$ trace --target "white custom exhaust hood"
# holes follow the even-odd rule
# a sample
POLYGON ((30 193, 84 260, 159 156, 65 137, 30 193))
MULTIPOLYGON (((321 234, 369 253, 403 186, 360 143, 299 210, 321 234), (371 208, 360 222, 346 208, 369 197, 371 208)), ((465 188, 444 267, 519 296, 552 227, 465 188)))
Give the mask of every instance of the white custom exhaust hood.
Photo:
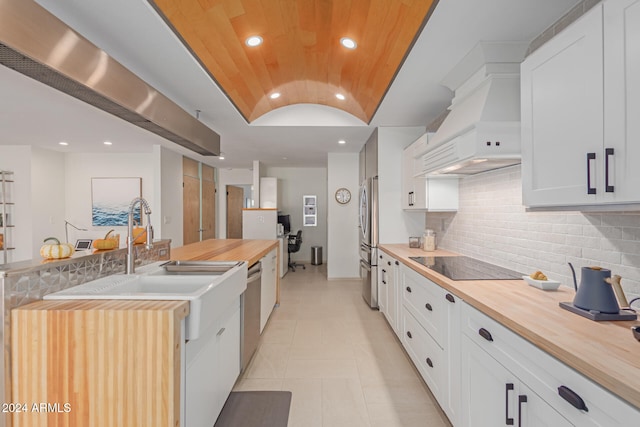
POLYGON ((520 81, 519 70, 528 44, 519 42, 501 43, 490 43, 480 42, 451 72, 441 83, 456 92, 450 108, 450 112, 428 144, 428 150, 422 158, 422 169, 425 176, 446 174, 469 175, 520 163, 521 155, 520 128, 520 81))

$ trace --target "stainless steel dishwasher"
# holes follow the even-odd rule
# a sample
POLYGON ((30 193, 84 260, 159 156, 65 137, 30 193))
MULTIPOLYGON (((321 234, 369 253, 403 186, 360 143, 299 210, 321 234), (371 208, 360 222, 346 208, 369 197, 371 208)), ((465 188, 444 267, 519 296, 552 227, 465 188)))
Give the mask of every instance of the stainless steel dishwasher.
POLYGON ((246 290, 241 296, 241 372, 244 372, 257 347, 260 336, 260 320, 261 298, 261 263, 258 262, 248 269, 247 286, 246 290))

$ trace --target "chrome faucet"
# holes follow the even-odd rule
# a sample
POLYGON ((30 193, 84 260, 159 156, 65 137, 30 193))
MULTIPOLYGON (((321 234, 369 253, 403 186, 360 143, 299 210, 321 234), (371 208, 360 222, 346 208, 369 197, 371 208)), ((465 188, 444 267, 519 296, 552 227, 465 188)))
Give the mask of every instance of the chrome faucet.
POLYGON ((145 199, 139 197, 133 199, 130 205, 128 215, 127 251, 126 256, 125 274, 135 274, 135 261, 134 242, 137 236, 133 236, 134 210, 136 204, 139 203, 142 211, 143 206, 147 224, 146 229, 146 239, 145 246, 148 250, 152 248, 153 230, 150 219, 151 210, 148 203, 145 199))

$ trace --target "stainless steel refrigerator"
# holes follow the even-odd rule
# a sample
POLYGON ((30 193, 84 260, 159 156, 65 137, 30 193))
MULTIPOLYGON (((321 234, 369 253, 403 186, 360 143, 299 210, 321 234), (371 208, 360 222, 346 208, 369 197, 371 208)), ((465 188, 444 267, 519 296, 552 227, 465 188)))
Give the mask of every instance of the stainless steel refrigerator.
POLYGON ((377 275, 378 229, 378 177, 374 176, 366 179, 360 188, 359 197, 360 260, 360 275, 362 282, 362 294, 364 299, 371 308, 378 308, 378 302, 377 275))

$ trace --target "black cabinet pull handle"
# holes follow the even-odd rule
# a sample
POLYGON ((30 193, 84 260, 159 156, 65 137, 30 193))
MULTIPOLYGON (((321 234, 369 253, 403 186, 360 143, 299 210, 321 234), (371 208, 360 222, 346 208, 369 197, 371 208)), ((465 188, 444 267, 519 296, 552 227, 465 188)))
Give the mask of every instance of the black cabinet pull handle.
POLYGON ((568 402, 577 409, 582 411, 589 412, 583 399, 576 393, 567 387, 565 386, 558 387, 558 392, 561 397, 568 402))
POLYGON ((407 285, 406 290, 407 292, 411 293, 412 291, 410 287, 408 286, 407 285))
POLYGON ((481 336, 488 341, 491 341, 492 343, 493 339, 492 336, 490 332, 484 328, 480 328, 478 332, 480 336, 481 336))
POLYGON ((410 338, 412 338, 412 335, 410 331, 407 331, 407 336, 410 338))
POLYGON ((509 392, 514 390, 514 384, 512 383, 506 383, 505 396, 505 424, 508 425, 514 425, 514 419, 509 417, 509 392))
POLYGON ((384 256, 380 255, 379 258, 382 259, 383 257, 384 256))
POLYGON ((527 402, 527 396, 525 395, 519 395, 518 402, 518 427, 522 427, 522 405, 527 402))
POLYGON ((445 297, 449 302, 454 303, 455 303, 455 299, 453 295, 449 293, 447 293, 445 297))
POLYGON ((591 160, 595 160, 596 158, 596 153, 587 153, 587 193, 590 194, 596 194, 596 188, 591 186, 591 160))
POLYGON ((395 265, 399 265, 399 261, 396 260, 395 263, 395 265))
POLYGON ((390 267, 391 265, 391 261, 388 261, 387 263, 390 267))
POLYGON ((384 280, 382 280, 382 283, 386 285, 388 283, 384 280))
POLYGON ((429 358, 427 358, 426 361, 427 365, 432 368, 433 368, 433 363, 431 359, 429 358))
POLYGON ((609 185, 609 166, 610 166, 609 162, 610 156, 614 156, 614 148, 606 148, 605 151, 605 191, 608 192, 614 192, 614 187, 613 185, 609 185))
POLYGON ((433 309, 431 305, 432 304, 427 303, 426 302, 425 307, 428 311, 433 311, 433 309))

